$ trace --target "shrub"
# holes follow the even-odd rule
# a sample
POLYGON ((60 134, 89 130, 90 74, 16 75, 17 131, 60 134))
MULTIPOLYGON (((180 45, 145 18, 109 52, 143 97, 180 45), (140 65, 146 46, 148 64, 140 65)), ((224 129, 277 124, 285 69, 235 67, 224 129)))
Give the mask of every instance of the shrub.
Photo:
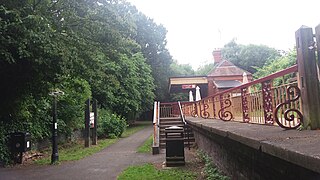
POLYGON ((125 119, 120 116, 109 112, 108 110, 103 109, 99 111, 99 114, 97 134, 99 138, 106 137, 107 137, 113 138, 120 137, 126 128, 127 127, 127 123, 125 119))

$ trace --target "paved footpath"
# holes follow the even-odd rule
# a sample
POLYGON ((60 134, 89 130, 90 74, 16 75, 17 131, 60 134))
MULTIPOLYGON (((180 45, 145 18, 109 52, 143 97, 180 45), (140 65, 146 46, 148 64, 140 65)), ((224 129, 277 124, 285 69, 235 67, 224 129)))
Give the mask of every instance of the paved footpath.
POLYGON ((122 139, 116 143, 93 155, 78 161, 62 163, 61 165, 33 166, 26 167, 4 168, 0 168, 0 180, 12 180, 16 179, 23 180, 28 179, 26 180, 61 179, 96 179, 94 180, 100 179, 111 180, 116 179, 119 174, 126 168, 131 165, 135 165, 147 163, 160 163, 166 160, 164 154, 154 155, 136 152, 137 148, 145 142, 151 135, 153 130, 151 126, 150 126, 126 138, 122 139))

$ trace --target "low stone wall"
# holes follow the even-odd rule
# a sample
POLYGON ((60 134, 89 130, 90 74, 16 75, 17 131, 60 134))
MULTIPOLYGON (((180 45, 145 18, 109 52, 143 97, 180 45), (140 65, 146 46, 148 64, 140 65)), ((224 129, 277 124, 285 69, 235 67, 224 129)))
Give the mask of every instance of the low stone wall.
POLYGON ((194 131, 196 142, 199 148, 207 153, 212 159, 215 164, 226 174, 232 179, 241 180, 253 179, 253 180, 294 179, 320 179, 320 174, 311 170, 305 168, 289 162, 274 156, 266 153, 261 150, 261 147, 254 148, 227 136, 223 136, 223 132, 219 133, 212 132, 209 128, 205 128, 203 125, 197 126, 194 124, 189 124, 194 131))
MULTIPOLYGON (((65 135, 59 135, 58 133, 58 141, 59 143, 69 141, 76 141, 82 139, 83 139, 84 135, 84 130, 76 130, 74 131, 73 131, 70 137, 68 137, 65 135)), ((32 142, 32 149, 41 150, 50 147, 52 143, 51 140, 51 138, 48 138, 34 142, 32 142)))

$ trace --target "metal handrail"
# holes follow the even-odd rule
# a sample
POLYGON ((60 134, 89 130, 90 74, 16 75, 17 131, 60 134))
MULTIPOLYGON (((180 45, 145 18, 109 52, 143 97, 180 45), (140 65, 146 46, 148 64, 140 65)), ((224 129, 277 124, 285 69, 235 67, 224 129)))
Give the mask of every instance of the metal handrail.
POLYGON ((182 121, 185 125, 187 124, 185 120, 184 116, 181 105, 180 101, 178 101, 179 111, 180 109, 180 114, 182 121))
POLYGON ((189 151, 190 149, 190 140, 189 129, 187 132, 186 130, 188 127, 187 126, 187 122, 185 120, 184 113, 183 113, 180 101, 178 101, 179 111, 180 109, 180 114, 183 124, 184 122, 184 127, 185 131, 186 131, 187 138, 188 142, 187 140, 189 151))

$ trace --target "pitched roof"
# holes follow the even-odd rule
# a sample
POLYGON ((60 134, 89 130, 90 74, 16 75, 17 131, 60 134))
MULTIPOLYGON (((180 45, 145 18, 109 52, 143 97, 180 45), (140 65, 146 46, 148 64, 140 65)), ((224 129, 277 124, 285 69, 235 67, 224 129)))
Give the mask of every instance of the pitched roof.
POLYGON ((208 76, 214 77, 215 76, 242 76, 245 71, 247 75, 251 75, 252 74, 248 72, 234 65, 234 64, 227 60, 222 60, 222 61, 215 65, 213 69, 208 74, 208 76))
POLYGON ((242 84, 240 81, 234 80, 215 80, 217 81, 213 81, 213 82, 217 88, 231 88, 239 86, 242 84))

